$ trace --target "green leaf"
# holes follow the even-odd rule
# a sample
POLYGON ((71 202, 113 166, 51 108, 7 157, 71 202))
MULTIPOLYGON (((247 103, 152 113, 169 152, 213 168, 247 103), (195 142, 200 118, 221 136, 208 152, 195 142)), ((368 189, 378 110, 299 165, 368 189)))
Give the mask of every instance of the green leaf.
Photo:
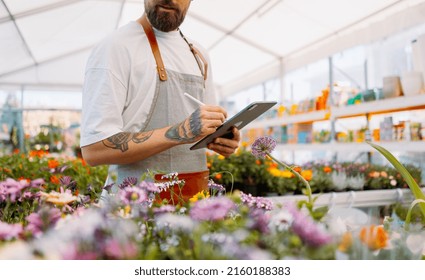
MULTIPOLYGON (((398 170, 408 185, 413 194, 416 199, 425 200, 425 194, 424 194, 419 186, 412 176, 404 166, 387 150, 381 146, 374 143, 368 142, 366 142, 378 151, 385 157, 386 157, 391 164, 398 170)), ((423 215, 425 216, 425 205, 423 204, 419 204, 420 208, 423 215)))
POLYGON ((420 203, 425 204, 425 200, 419 199, 417 199, 412 202, 410 207, 406 216, 405 225, 405 229, 408 231, 411 218, 413 208, 420 203))

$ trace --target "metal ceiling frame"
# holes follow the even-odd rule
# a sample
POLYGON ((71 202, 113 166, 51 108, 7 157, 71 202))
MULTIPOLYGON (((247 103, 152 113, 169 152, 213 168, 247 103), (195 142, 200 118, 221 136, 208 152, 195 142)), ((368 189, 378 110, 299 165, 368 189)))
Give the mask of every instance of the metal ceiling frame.
MULTIPOLYGON (((9 15, 0 19, 0 24, 6 23, 12 21, 20 37, 23 42, 25 48, 34 63, 13 70, 8 72, 0 73, 0 78, 18 73, 19 72, 31 69, 33 67, 37 67, 41 65, 47 64, 55 61, 61 59, 83 52, 87 51, 93 48, 93 44, 89 44, 88 46, 69 52, 56 56, 50 58, 42 61, 37 61, 34 56, 19 27, 16 22, 16 20, 26 17, 46 12, 67 6, 79 3, 83 1, 93 1, 91 0, 66 0, 43 6, 28 10, 14 15, 11 13, 4 0, 1 0, 5 8, 9 15)), ((130 0, 112 0, 117 2, 121 2, 120 9, 115 26, 117 28, 122 17, 124 7, 126 2, 135 2, 130 0)), ((96 0, 99 1, 109 1, 107 0, 96 0)))
MULTIPOLYGON (((284 0, 264 0, 263 4, 245 17, 230 29, 224 27, 195 13, 189 12, 188 16, 223 33, 223 35, 209 47, 209 50, 213 49, 222 41, 229 36, 260 51, 273 57, 278 61, 285 63, 286 59, 309 49, 313 45, 322 43, 330 36, 338 35, 344 31, 349 29, 360 23, 389 9, 405 1, 406 0, 398 0, 368 15, 322 37, 284 56, 269 49, 243 36, 237 34, 237 30, 246 22, 255 15, 258 14, 260 8, 264 9, 262 16, 284 0)), ((34 63, 8 72, 0 73, 0 78, 46 64, 92 49, 93 43, 79 49, 49 58, 43 61, 37 61, 32 52, 30 47, 26 41, 16 21, 18 19, 30 16, 86 1, 108 1, 121 2, 115 26, 117 28, 122 17, 124 8, 126 3, 138 3, 142 0, 64 0, 25 11, 19 13, 13 14, 6 5, 5 0, 1 0, 0 4, 3 4, 9 16, 0 18, 0 24, 11 22, 13 23, 26 50, 34 63)), ((235 81, 240 80, 237 77, 235 81)))
POLYGON ((35 67, 38 64, 28 44, 19 27, 16 22, 16 20, 14 16, 10 11, 4 0, 1 0, 2 3, 9 16, 9 21, 11 21, 15 28, 20 38, 21 39, 25 49, 30 57, 34 62, 35 67))

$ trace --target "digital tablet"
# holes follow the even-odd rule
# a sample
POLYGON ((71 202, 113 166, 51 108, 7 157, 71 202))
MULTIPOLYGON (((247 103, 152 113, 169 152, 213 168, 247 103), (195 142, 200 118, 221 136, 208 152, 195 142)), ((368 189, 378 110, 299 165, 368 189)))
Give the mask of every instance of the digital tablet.
POLYGON ((258 101, 250 104, 224 123, 213 133, 205 137, 190 147, 190 150, 193 150, 202 148, 206 148, 208 144, 212 142, 216 138, 220 137, 223 138, 233 138, 232 128, 235 127, 240 130, 241 129, 275 105, 278 103, 275 101, 258 101))

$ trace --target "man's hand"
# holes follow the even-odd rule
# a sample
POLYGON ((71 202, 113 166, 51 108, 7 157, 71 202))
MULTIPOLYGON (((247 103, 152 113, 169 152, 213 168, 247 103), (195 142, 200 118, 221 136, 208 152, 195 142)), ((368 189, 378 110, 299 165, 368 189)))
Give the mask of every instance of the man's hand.
POLYGON ((233 135, 233 139, 223 138, 216 138, 212 143, 208 144, 208 149, 212 150, 225 157, 227 157, 234 153, 239 146, 240 138, 240 133, 238 129, 234 127, 233 127, 232 131, 233 135))
POLYGON ((212 106, 206 105, 202 106, 196 110, 186 119, 182 122, 173 126, 167 130, 165 136, 169 139, 177 141, 183 143, 190 143, 195 142, 212 133, 215 132, 218 127, 222 125, 227 117, 227 113, 222 107, 218 106, 212 106))

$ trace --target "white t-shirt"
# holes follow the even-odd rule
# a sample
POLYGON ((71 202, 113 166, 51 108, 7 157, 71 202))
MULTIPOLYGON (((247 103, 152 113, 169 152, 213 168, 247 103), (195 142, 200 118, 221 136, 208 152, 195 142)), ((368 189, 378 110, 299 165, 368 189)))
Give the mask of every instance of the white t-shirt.
MULTIPOLYGON (((81 134, 80 145, 81 147, 95 143, 121 132, 139 132, 148 115, 155 92, 157 77, 156 63, 147 38, 142 27, 138 22, 132 21, 114 32, 97 45, 92 52, 87 62, 83 92, 81 134)), ((162 32, 155 29, 154 30, 165 68, 181 73, 202 76, 199 67, 189 47, 178 31, 162 32)), ((209 104, 218 104, 212 82, 211 67, 209 67, 207 79, 204 103, 209 104)), ((204 56, 210 64, 206 51, 198 44, 188 39, 204 56)))

